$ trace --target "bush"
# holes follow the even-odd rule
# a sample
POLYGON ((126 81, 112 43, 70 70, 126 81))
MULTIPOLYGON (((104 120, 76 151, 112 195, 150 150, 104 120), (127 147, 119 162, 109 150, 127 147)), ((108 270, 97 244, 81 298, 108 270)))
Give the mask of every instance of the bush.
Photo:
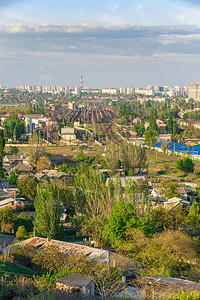
POLYGON ((12 280, 8 278, 3 277, 1 278, 0 293, 0 299, 8 300, 13 299, 29 299, 30 296, 32 300, 32 297, 40 293, 43 293, 49 290, 51 287, 48 282, 41 278, 27 278, 23 276, 19 276, 21 277, 16 277, 12 280))
POLYGON ((17 244, 13 246, 12 246, 10 250, 10 255, 12 256, 15 263, 22 265, 29 268, 33 270, 35 268, 35 264, 32 262, 32 258, 37 254, 37 249, 31 245, 27 245, 17 244))
POLYGON ((175 166, 177 170, 179 170, 185 173, 194 173, 194 168, 195 164, 193 163, 192 159, 191 159, 188 157, 183 157, 183 158, 177 161, 175 166))
POLYGON ((17 239, 22 240, 23 240, 27 238, 28 238, 28 233, 26 231, 24 226, 19 226, 17 231, 16 234, 17 239))
POLYGON ((24 174, 21 179, 17 181, 18 190, 19 194, 23 197, 25 197, 29 199, 34 199, 37 193, 37 188, 36 190, 37 185, 36 180, 34 176, 30 174, 24 174))
POLYGON ((181 291, 178 292, 178 294, 173 294, 169 297, 160 299, 161 300, 199 300, 200 298, 200 292, 198 291, 194 291, 190 293, 185 292, 182 288, 181 291))
POLYGON ((23 213, 21 213, 21 214, 17 216, 14 220, 14 227, 15 233, 18 229, 18 228, 23 226, 27 232, 33 232, 33 221, 32 217, 28 217, 23 213))

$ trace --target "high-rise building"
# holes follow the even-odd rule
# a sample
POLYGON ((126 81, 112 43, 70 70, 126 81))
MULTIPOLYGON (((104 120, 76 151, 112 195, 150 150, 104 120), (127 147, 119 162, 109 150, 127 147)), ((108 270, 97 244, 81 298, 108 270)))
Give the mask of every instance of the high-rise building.
POLYGON ((128 95, 133 94, 135 93, 135 89, 131 86, 129 87, 127 87, 127 93, 128 95))
POLYGON ((123 86, 125 87, 120 87, 120 94, 127 94, 127 87, 123 86))
POLYGON ((196 83, 194 80, 194 83, 190 83, 188 87, 188 98, 191 98, 195 100, 200 100, 200 83, 196 83))

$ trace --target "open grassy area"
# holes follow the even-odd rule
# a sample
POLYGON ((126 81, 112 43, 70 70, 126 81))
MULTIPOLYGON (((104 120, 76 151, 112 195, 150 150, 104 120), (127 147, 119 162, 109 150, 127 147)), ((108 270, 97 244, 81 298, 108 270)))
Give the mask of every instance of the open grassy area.
MULTIPOLYGON (((81 150, 81 148, 80 146, 76 146, 64 145, 63 146, 59 145, 47 145, 46 148, 46 152, 52 154, 56 154, 71 155, 75 156, 79 154, 81 150)), ((102 152, 104 148, 103 146, 93 145, 88 148, 86 145, 84 148, 84 153, 90 155, 100 155, 102 152)), ((14 146, 16 146, 18 147, 20 152, 22 153, 27 152, 27 144, 18 144, 14 146)), ((5 152, 9 151, 10 147, 10 144, 6 144, 5 148, 5 152)))
MULTIPOLYGON (((200 177, 200 162, 194 161, 195 165, 195 173, 193 174, 185 175, 180 172, 177 171, 175 167, 176 161, 180 158, 177 156, 173 155, 173 156, 163 153, 152 151, 150 151, 150 162, 153 163, 156 172, 160 175, 168 175, 173 177, 177 179, 191 180, 200 177), (167 173, 166 171, 167 165, 168 167, 167 173)), ((148 157, 148 152, 147 155, 148 157)))
POLYGON ((14 278, 15 276, 19 276, 24 275, 22 276, 32 277, 35 273, 31 270, 27 268, 16 264, 11 262, 7 261, 0 260, 0 275, 2 276, 6 274, 8 276, 10 276, 14 278))

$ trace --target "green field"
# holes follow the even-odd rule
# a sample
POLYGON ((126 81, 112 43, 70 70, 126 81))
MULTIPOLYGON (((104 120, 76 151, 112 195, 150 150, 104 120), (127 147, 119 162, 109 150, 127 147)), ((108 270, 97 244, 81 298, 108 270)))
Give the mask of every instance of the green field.
POLYGON ((13 277, 18 276, 24 275, 22 276, 32 277, 35 273, 31 270, 27 268, 16 264, 11 262, 7 261, 0 260, 0 276, 4 276, 4 275, 13 277))
MULTIPOLYGON (((163 153, 152 151, 150 151, 150 162, 154 167, 156 172, 161 175, 162 173, 165 174, 165 165, 169 166, 169 170, 168 170, 166 175, 177 177, 177 180, 179 177, 183 177, 190 179, 196 179, 199 175, 200 177, 200 162, 194 161, 195 165, 195 173, 193 174, 188 175, 188 176, 178 173, 175 167, 176 161, 180 158, 177 156, 173 155, 173 156, 163 153)), ((148 156, 148 150, 147 152, 147 158, 148 156)))
MULTIPOLYGON (((81 149, 80 146, 71 146, 67 145, 63 146, 59 145, 47 145, 46 148, 46 152, 52 154, 56 154, 71 155, 75 156, 79 154, 81 149)), ((97 155, 101 154, 103 147, 104 146, 93 145, 88 148, 86 145, 84 148, 84 153, 86 153, 90 155, 97 155)), ((14 145, 14 144, 11 146, 16 146, 18 147, 20 152, 22 153, 26 153, 28 145, 26 144, 18 144, 14 145)), ((6 144, 5 148, 5 152, 9 151, 11 145, 10 144, 6 144)))

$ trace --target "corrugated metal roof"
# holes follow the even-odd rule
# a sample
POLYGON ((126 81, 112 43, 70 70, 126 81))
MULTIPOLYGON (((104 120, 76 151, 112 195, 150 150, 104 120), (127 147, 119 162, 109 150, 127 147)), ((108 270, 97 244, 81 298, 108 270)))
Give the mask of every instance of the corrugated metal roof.
MULTIPOLYGON (((192 154, 196 155, 200 155, 200 144, 199 144, 192 146, 180 143, 179 143, 168 141, 168 142, 170 145, 168 149, 170 151, 174 151, 179 153, 183 153, 188 152, 192 155, 192 154)), ((153 147, 162 149, 161 148, 162 142, 156 142, 153 146, 153 147)))

